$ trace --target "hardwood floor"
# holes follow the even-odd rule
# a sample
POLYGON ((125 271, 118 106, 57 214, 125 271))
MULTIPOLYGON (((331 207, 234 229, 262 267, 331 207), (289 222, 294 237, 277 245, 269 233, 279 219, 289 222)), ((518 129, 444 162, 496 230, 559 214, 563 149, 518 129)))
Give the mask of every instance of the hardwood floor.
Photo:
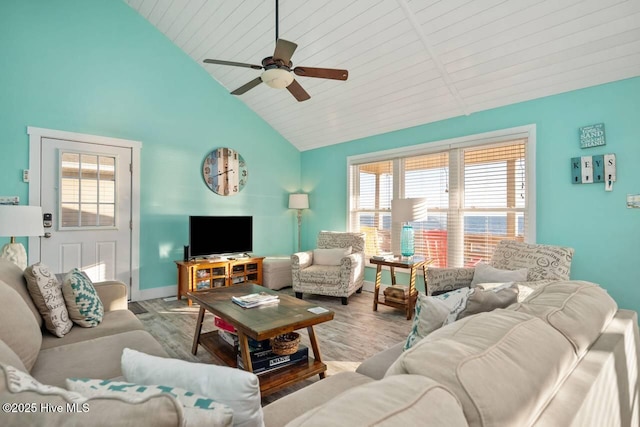
MULTIPOLYGON (((304 295, 305 300, 334 311, 335 315, 334 320, 318 325, 314 327, 318 339, 323 360, 328 365, 327 376, 343 371, 354 371, 363 360, 405 339, 411 329, 412 321, 406 320, 403 311, 379 305, 377 313, 372 311, 373 294, 365 291, 360 294, 355 294, 350 297, 348 306, 341 305, 340 298, 327 297, 316 295, 304 295)), ((186 300, 178 301, 165 301, 161 299, 138 301, 147 312, 137 315, 147 330, 160 342, 171 357, 190 361, 223 365, 221 361, 199 346, 196 356, 190 354, 199 306, 195 304, 189 307, 186 300)), ((319 380, 317 376, 263 398, 263 406, 285 395, 319 380)), ((207 312, 203 326, 203 332, 215 329, 212 315, 207 312)), ((306 330, 301 330, 302 342, 309 346, 306 330)), ((292 288, 286 288, 279 291, 288 295, 293 295, 292 288)))

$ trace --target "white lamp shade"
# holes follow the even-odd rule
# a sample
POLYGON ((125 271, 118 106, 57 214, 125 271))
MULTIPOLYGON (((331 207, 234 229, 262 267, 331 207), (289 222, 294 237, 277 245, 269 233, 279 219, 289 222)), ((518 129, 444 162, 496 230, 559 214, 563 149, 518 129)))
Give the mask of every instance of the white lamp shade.
POLYGON ((308 209, 309 205, 308 194, 303 194, 297 193, 299 194, 289 194, 289 209, 308 209))
POLYGON ((0 205, 0 235, 5 237, 38 236, 44 235, 42 208, 38 206, 0 205))
POLYGON ((290 71, 283 69, 273 68, 264 71, 261 75, 261 79, 264 83, 273 88, 281 89, 285 88, 291 84, 294 78, 290 71))
POLYGON ((423 220, 427 219, 428 212, 427 207, 427 198, 408 198, 406 199, 396 199, 392 200, 392 218, 394 222, 410 222, 423 220))

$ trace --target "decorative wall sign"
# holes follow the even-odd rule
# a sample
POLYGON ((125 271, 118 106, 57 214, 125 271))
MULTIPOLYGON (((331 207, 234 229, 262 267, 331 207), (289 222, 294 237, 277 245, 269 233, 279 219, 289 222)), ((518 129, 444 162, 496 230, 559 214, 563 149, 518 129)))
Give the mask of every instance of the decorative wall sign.
POLYGON ((609 191, 612 189, 612 183, 616 181, 616 161, 615 154, 607 154, 602 155, 575 157, 571 159, 571 177, 573 184, 599 183, 604 181, 606 190, 609 191))
POLYGON ((604 123, 599 123, 601 124, 596 124, 579 128, 580 145, 582 149, 587 148, 605 145, 606 144, 604 123))

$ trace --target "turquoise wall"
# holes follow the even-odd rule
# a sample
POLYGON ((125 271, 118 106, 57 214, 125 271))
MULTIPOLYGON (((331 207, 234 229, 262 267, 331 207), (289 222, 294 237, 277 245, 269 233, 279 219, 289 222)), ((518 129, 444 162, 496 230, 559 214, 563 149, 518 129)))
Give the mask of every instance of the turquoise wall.
MULTIPOLYGON (((607 289, 621 307, 640 311, 640 288, 635 271, 636 264, 640 258, 640 210, 626 208, 626 194, 640 193, 640 142, 638 138, 640 113, 640 78, 635 78, 526 102, 425 125, 352 141, 343 144, 302 152, 303 188, 311 192, 310 203, 312 209, 306 214, 303 241, 306 248, 313 247, 318 230, 345 230, 347 222, 346 160, 348 156, 531 124, 537 125, 536 197, 537 201, 537 242, 575 247, 575 254, 572 265, 572 278, 595 282, 607 289), (579 156, 616 153, 618 168, 617 180, 612 192, 605 192, 603 184, 572 185, 571 181, 570 158, 579 156), (580 150, 577 128, 595 123, 605 123, 607 146, 580 150)), ((374 269, 367 269, 367 280, 374 281, 374 269)))
MULTIPOLYGON (((16 0, 0 2, 0 196, 20 196, 22 204, 28 204, 28 184, 22 183, 22 170, 29 168, 27 126, 32 126, 143 141, 141 165, 141 290, 176 284, 176 268, 172 260, 182 259, 182 246, 188 243, 188 215, 254 215, 254 253, 264 255, 292 253, 297 242, 295 214, 287 208, 287 193, 300 189, 300 152, 209 76, 207 72, 122 1, 74 0, 16 0), (249 168, 248 184, 240 194, 229 197, 217 196, 204 185, 200 170, 205 154, 220 145, 234 148, 244 156, 249 168)), ((220 236, 220 230, 212 231, 212 237, 220 236)), ((0 246, 8 240, 1 238, 0 246)))

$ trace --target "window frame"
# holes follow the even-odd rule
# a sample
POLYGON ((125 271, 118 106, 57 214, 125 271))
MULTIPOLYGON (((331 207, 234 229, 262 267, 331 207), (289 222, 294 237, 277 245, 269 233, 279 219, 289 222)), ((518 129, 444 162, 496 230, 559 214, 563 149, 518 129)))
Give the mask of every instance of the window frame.
MULTIPOLYGON (((523 241, 535 244, 537 234, 536 225, 536 124, 527 125, 448 139, 351 156, 347 156, 347 180, 346 184, 347 204, 346 216, 347 228, 350 232, 353 226, 352 219, 352 212, 353 204, 351 190, 357 184, 352 173, 352 166, 375 162, 400 159, 408 157, 430 154, 446 151, 452 152, 457 149, 476 148, 489 145, 494 145, 518 139, 526 139, 525 150, 525 166, 526 184, 525 188, 527 204, 524 211, 527 219, 527 226, 523 241)), ((394 179, 393 187, 394 197, 401 193, 401 185, 400 180, 394 179)), ((392 247, 395 253, 399 242, 394 241, 392 228, 392 247)), ((394 162, 394 176, 398 172, 395 166, 398 162, 394 162)), ((366 265, 371 266, 367 258, 366 265)))

